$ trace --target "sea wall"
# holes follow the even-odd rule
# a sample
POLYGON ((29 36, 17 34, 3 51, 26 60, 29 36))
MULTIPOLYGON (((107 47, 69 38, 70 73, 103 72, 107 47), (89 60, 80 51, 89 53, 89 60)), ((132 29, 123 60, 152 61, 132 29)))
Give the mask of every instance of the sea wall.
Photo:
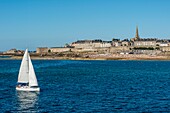
POLYGON ((72 50, 70 48, 58 47, 56 48, 49 48, 49 52, 54 53, 63 52, 67 52, 72 50))

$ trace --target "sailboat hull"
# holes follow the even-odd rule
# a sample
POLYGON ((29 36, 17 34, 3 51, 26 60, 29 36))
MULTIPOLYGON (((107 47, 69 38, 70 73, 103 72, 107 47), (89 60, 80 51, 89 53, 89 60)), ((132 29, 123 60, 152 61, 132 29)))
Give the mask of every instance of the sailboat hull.
POLYGON ((21 91, 40 91, 40 88, 38 87, 34 88, 28 87, 16 87, 16 90, 21 91))

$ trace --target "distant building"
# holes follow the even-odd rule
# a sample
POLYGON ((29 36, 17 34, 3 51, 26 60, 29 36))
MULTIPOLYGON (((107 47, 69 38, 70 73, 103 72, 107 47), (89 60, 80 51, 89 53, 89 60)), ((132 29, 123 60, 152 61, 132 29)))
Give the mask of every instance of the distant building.
POLYGON ((169 46, 169 41, 167 40, 157 40, 156 42, 156 46, 165 47, 169 46))
POLYGON ((17 53, 17 49, 13 48, 14 49, 11 49, 7 51, 3 52, 3 54, 16 54, 17 53))
POLYGON ((138 31, 138 27, 136 27, 136 33, 135 38, 132 38, 131 41, 133 46, 136 47, 152 47, 156 46, 156 43, 157 39, 155 38, 140 38, 139 35, 138 31))
POLYGON ((135 37, 131 39, 132 42, 136 41, 140 39, 138 31, 138 26, 136 26, 136 33, 135 37))
POLYGON ((121 41, 121 46, 130 46, 130 41, 127 39, 125 39, 121 41))
POLYGON ((17 53, 17 49, 13 48, 14 49, 11 49, 3 53, 9 54, 13 54, 17 53))
POLYGON ((48 52, 55 53, 62 52, 66 52, 71 51, 71 49, 66 47, 51 47, 53 48, 49 48, 48 52))
POLYGON ((111 47, 111 41, 107 41, 97 40, 79 40, 75 42, 74 42, 69 46, 71 46, 75 48, 87 49, 100 48, 111 47))
POLYGON ((170 52, 170 47, 169 46, 167 47, 163 46, 165 47, 160 47, 160 50, 164 52, 170 52))
POLYGON ((168 43, 162 43, 158 46, 165 47, 169 46, 168 43))
POLYGON ((112 42, 112 46, 115 47, 121 46, 121 42, 120 39, 114 39, 113 37, 112 42))
POLYGON ((18 50, 14 48, 12 49, 11 49, 7 51, 3 52, 3 54, 23 54, 25 52, 22 50, 18 50))
POLYGON ((154 38, 150 38, 146 39, 139 39, 135 41, 134 42, 134 46, 137 47, 135 46, 140 47, 152 47, 156 46, 156 39, 154 38))
POLYGON ((79 40, 75 42, 74 42, 69 46, 71 46, 75 48, 92 48, 92 41, 90 40, 79 40))
POLYGON ((36 53, 41 54, 48 53, 48 49, 49 51, 48 47, 39 47, 36 49, 36 53))
POLYGON ((100 47, 103 48, 111 47, 111 45, 112 41, 104 41, 102 42, 100 47))

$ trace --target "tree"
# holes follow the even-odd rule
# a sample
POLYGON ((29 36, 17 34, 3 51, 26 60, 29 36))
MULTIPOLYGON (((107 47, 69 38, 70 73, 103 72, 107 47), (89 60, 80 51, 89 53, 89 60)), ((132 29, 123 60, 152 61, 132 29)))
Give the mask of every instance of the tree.
POLYGON ((51 53, 51 50, 49 48, 48 53, 51 53))

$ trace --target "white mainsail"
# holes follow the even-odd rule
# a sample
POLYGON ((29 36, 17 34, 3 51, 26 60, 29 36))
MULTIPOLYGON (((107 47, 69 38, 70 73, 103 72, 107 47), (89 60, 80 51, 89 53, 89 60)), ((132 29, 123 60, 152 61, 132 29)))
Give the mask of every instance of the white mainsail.
POLYGON ((29 81, 29 69, 28 64, 29 66, 28 57, 28 51, 26 48, 26 50, 23 57, 21 64, 19 73, 18 78, 18 83, 28 83, 29 81))
POLYGON ((38 84, 35 73, 31 60, 29 55, 28 53, 29 65, 29 86, 38 86, 38 84))

